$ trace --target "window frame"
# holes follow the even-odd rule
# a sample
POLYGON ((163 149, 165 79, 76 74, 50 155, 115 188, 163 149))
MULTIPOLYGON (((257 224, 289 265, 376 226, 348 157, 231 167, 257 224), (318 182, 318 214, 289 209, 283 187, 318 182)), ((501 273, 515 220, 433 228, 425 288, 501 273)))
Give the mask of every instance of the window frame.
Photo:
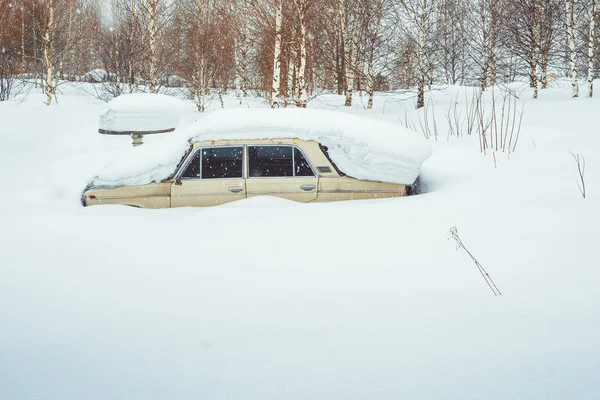
POLYGON ((248 144, 244 145, 245 149, 245 169, 244 174, 246 178, 244 179, 278 179, 301 178, 318 178, 319 176, 312 164, 310 160, 305 153, 302 148, 295 144, 278 144, 275 143, 271 144, 248 144), (248 149, 250 146, 255 147, 292 147, 292 168, 293 176, 268 176, 250 177, 249 172, 249 154, 248 149), (312 176, 296 176, 296 169, 294 153, 294 149, 298 149, 308 164, 313 174, 312 176))
POLYGON ((225 144, 223 145, 216 145, 204 146, 196 148, 196 150, 191 153, 187 160, 178 173, 177 177, 182 180, 203 180, 207 181, 222 180, 234 180, 245 179, 246 161, 246 156, 245 145, 237 145, 225 144), (183 177, 183 175, 189 165, 194 159, 197 153, 202 151, 205 149, 213 149, 215 148, 242 148, 242 172, 241 177, 218 178, 202 178, 202 154, 200 154, 199 163, 199 169, 200 177, 183 177))

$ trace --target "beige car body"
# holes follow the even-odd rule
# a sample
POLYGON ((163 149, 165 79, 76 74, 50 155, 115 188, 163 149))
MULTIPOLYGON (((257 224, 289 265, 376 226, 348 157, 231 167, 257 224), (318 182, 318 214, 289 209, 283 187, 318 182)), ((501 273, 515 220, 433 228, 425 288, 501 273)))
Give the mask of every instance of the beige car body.
POLYGON ((111 188, 92 187, 84 192, 82 201, 85 206, 104 204, 118 204, 144 208, 162 208, 218 205, 246 198, 258 196, 275 196, 300 202, 323 202, 397 197, 405 195, 406 185, 360 180, 340 174, 317 142, 294 139, 266 139, 259 140, 201 141, 194 144, 181 163, 172 178, 162 182, 136 186, 123 186, 111 188), (248 147, 254 145, 264 146, 283 145, 298 147, 311 166, 314 176, 260 177, 248 177, 248 147), (197 150, 221 146, 243 146, 243 176, 239 178, 205 179, 198 178, 188 179, 181 179, 181 175, 197 150))

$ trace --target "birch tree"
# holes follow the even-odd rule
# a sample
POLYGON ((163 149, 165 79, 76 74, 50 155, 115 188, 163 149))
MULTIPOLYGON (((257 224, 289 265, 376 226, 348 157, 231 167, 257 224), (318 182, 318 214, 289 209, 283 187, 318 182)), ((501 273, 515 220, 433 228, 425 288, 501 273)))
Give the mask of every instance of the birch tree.
POLYGON ((557 45, 561 39, 560 34, 561 30, 559 26, 563 24, 562 17, 562 4, 555 0, 541 0, 540 27, 539 58, 539 64, 541 71, 541 88, 545 90, 548 86, 548 71, 549 65, 558 47, 557 45))
POLYGON ((357 17, 356 13, 354 0, 337 0, 338 22, 340 29, 340 41, 341 51, 343 55, 344 88, 345 100, 344 106, 350 107, 352 104, 352 99, 355 88, 355 75, 357 62, 359 33, 356 21, 357 17))
MULTIPOLYGON (((40 5, 41 9, 39 8, 41 29, 37 30, 34 27, 33 33, 35 37, 37 31, 41 33, 42 52, 41 57, 36 57, 35 52, 33 57, 40 61, 43 67, 42 78, 42 88, 46 97, 46 104, 51 105, 56 93, 58 83, 57 71, 62 58, 73 46, 77 44, 80 38, 80 33, 72 30, 68 29, 68 18, 79 4, 77 0, 43 0, 40 5)), ((35 7, 35 2, 32 2, 30 6, 35 7)))
POLYGON ((435 0, 401 0, 401 4, 406 14, 408 29, 405 29, 408 35, 414 43, 417 78, 417 101, 416 108, 423 108, 425 103, 424 97, 426 81, 429 72, 432 70, 431 65, 428 61, 429 51, 428 45, 431 43, 430 39, 432 28, 435 23, 434 17, 435 9, 435 0))
POLYGON ((572 97, 575 98, 579 96, 579 91, 577 69, 576 35, 576 12, 577 14, 576 5, 577 5, 576 0, 565 0, 566 35, 568 48, 567 53, 571 77, 572 97))
POLYGON ((467 43, 467 31, 466 27, 467 19, 467 14, 463 0, 440 0, 438 3, 438 37, 441 53, 441 65, 444 70, 445 82, 451 84, 464 83, 466 73, 467 43))
POLYGON ((306 108, 308 100, 306 80, 307 52, 307 34, 306 17, 309 1, 305 0, 293 0, 297 12, 298 28, 298 40, 299 56, 298 68, 295 74, 295 86, 297 89, 296 106, 300 108, 306 108))
POLYGON ((596 13, 596 0, 590 0, 590 19, 588 31, 588 47, 587 51, 588 65, 587 81, 588 89, 588 97, 592 98, 593 94, 594 66, 595 32, 595 24, 597 16, 596 13))
POLYGON ((140 4, 147 24, 146 28, 148 44, 147 45, 147 52, 146 56, 149 69, 149 93, 156 93, 158 88, 158 72, 159 64, 157 44, 158 40, 158 36, 159 0, 143 0, 140 4))
POLYGON ((46 104, 50 105, 55 94, 55 76, 54 78, 55 68, 54 41, 56 34, 56 5, 55 0, 47 0, 46 8, 47 12, 45 24, 42 38, 43 48, 43 63, 45 67, 45 77, 43 80, 43 89, 46 96, 46 104))
POLYGON ((374 88, 375 84, 375 54, 379 44, 382 22, 385 10, 388 6, 387 0, 367 0, 362 8, 363 20, 363 26, 365 30, 365 52, 367 68, 366 76, 367 80, 367 92, 368 96, 367 109, 372 109, 373 105, 374 88))
POLYGON ((281 60, 282 38, 282 30, 283 8, 282 0, 274 0, 275 10, 275 39, 273 57, 273 73, 271 97, 271 108, 280 108, 280 98, 281 76, 281 60))
POLYGON ((235 10, 237 31, 237 35, 235 41, 235 59, 241 97, 248 97, 249 77, 249 64, 248 55, 250 46, 248 21, 249 17, 249 9, 248 0, 235 0, 235 10))

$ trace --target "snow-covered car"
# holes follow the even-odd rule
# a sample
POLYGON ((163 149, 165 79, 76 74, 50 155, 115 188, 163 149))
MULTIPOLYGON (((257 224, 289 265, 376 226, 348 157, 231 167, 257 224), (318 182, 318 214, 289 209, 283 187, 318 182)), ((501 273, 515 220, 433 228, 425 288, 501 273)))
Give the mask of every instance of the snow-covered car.
POLYGON ((122 159, 112 162, 107 170, 95 177, 88 185, 82 196, 84 206, 103 204, 119 204, 149 208, 161 208, 191 206, 211 206, 256 196, 275 196, 302 202, 316 202, 397 197, 405 195, 418 176, 421 164, 430 154, 429 147, 414 133, 393 125, 338 112, 295 110, 246 109, 213 112, 167 140, 159 141, 131 149, 122 159))

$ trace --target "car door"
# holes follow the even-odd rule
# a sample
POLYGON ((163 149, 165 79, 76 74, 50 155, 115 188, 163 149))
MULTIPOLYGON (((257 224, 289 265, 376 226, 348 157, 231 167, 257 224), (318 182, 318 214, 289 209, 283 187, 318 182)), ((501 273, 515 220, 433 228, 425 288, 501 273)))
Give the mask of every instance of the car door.
POLYGON ((210 146, 197 149, 190 158, 187 164, 182 170, 181 174, 171 186, 171 207, 200 206, 208 206, 217 205, 241 199, 246 198, 246 188, 243 173, 243 146, 210 146))
POLYGON ((267 195, 275 196, 301 202, 309 202, 317 199, 318 177, 306 156, 296 145, 268 145, 247 145, 247 173, 246 188, 248 197, 267 195))

